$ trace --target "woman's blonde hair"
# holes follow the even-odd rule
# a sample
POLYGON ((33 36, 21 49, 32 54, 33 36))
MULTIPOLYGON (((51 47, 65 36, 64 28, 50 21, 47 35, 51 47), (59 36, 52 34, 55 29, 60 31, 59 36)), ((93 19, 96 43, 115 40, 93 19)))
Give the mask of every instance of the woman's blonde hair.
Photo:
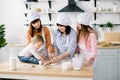
POLYGON ((96 33, 94 29, 93 29, 89 26, 88 26, 81 24, 81 30, 77 29, 78 34, 77 37, 77 42, 79 42, 79 39, 85 40, 86 44, 88 39, 90 33, 95 33, 96 37, 97 38, 98 38, 96 33))

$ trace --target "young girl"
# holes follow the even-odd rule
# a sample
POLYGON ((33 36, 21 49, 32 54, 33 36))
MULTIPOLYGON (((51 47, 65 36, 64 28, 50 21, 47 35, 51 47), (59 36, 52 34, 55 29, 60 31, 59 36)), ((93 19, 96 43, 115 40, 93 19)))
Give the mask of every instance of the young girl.
POLYGON ((96 55, 97 47, 97 35, 94 29, 92 29, 89 25, 90 20, 91 22, 91 14, 89 13, 82 13, 78 15, 77 26, 78 38, 77 36, 78 41, 77 39, 78 47, 78 49, 81 55, 83 55, 84 59, 84 65, 88 66, 92 64, 96 55))
POLYGON ((34 36, 31 42, 32 43, 30 43, 20 52, 18 57, 21 62, 31 63, 35 64, 39 64, 39 61, 42 61, 44 64, 45 60, 46 54, 39 53, 39 50, 38 50, 44 43, 43 37, 39 35, 35 35, 37 36, 34 36))
POLYGON ((52 53, 53 50, 51 42, 51 38, 49 29, 45 26, 44 25, 43 27, 41 22, 39 13, 35 12, 36 11, 31 11, 28 15, 28 20, 30 24, 29 28, 27 32, 26 39, 27 37, 27 43, 28 45, 31 41, 31 37, 32 38, 36 35, 38 34, 42 36, 44 40, 44 44, 45 45, 41 46, 42 47, 38 50, 42 53, 46 53, 44 54, 48 53, 52 53))

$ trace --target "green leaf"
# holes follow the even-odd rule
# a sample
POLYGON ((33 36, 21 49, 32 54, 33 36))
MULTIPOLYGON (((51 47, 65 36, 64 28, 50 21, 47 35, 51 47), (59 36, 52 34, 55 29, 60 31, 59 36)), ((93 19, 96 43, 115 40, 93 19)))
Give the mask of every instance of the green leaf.
POLYGON ((4 34, 6 32, 4 31, 0 31, 0 34, 4 34))
POLYGON ((6 40, 7 39, 4 38, 0 39, 0 46, 3 47, 7 44, 6 41, 6 40))
POLYGON ((4 37, 4 34, 0 34, 0 39, 4 37))
POLYGON ((6 25, 2 24, 1 23, 0 27, 4 27, 6 25))
POLYGON ((1 25, 0 26, 0 48, 5 47, 3 46, 7 45, 6 39, 4 38, 5 34, 5 25, 3 24, 1 25))
POLYGON ((106 27, 108 27, 112 28, 113 26, 114 25, 110 22, 107 22, 106 25, 106 27))
POLYGON ((6 39, 5 41, 5 38, 1 38, 0 40, 0 44, 5 43, 6 39))
POLYGON ((0 32, 3 31, 5 31, 5 28, 0 28, 0 32))

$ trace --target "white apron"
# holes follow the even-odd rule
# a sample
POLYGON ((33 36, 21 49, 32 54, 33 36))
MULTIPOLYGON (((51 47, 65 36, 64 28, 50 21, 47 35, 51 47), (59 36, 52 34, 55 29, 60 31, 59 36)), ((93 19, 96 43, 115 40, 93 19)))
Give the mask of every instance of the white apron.
MULTIPOLYGON (((62 54, 67 51, 69 45, 69 39, 67 35, 66 43, 63 43, 64 41, 61 41, 61 39, 59 37, 60 37, 60 35, 57 36, 56 43, 59 50, 58 54, 62 54)), ((62 37, 63 38, 63 37, 62 37)), ((64 39, 63 40, 64 40, 64 39)))
POLYGON ((44 44, 39 48, 39 52, 43 54, 41 55, 45 55, 43 56, 47 57, 47 53, 46 44, 46 40, 44 35, 45 33, 44 34, 44 29, 42 29, 42 36, 44 40, 44 44))
POLYGON ((90 51, 88 51, 85 45, 86 44, 78 44, 79 50, 80 50, 80 54, 84 59, 85 61, 90 55, 90 51))

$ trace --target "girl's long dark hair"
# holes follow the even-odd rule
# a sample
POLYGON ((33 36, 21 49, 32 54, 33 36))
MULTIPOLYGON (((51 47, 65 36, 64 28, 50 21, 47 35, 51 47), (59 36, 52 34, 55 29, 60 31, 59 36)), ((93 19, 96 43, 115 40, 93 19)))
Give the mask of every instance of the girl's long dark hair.
MULTIPOLYGON (((66 31, 66 35, 70 33, 71 29, 71 27, 69 26, 65 26, 66 30, 65 33, 66 31)), ((59 29, 57 30, 63 34, 63 31, 62 33, 59 29)))
POLYGON ((37 19, 35 20, 30 23, 30 28, 29 26, 30 30, 31 37, 35 36, 34 35, 34 32, 35 28, 31 25, 33 24, 39 21, 40 21, 40 28, 37 29, 38 34, 41 30, 42 32, 42 27, 41 20, 39 19, 37 19))

